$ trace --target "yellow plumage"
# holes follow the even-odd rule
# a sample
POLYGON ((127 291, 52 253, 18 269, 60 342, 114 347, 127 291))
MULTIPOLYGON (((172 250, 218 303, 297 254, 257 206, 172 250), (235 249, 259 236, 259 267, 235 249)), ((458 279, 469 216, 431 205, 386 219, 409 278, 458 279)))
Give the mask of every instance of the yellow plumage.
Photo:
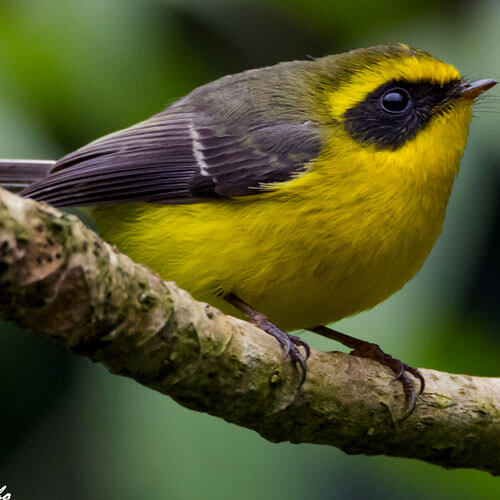
MULTIPOLYGON (((286 330, 325 324, 374 306, 402 287, 421 267, 441 231, 450 192, 466 142, 471 113, 471 101, 463 99, 433 119, 400 147, 380 149, 374 145, 358 142, 340 127, 325 130, 326 138, 319 157, 309 164, 306 172, 297 178, 274 186, 272 191, 250 196, 190 205, 156 205, 137 203, 97 208, 95 215, 102 234, 135 260, 152 268, 165 279, 175 281, 198 299, 208 302, 231 314, 242 315, 220 297, 226 293, 232 292, 286 330)), ((341 123, 346 110, 363 101, 367 95, 385 82, 402 78, 411 82, 426 80, 441 84, 461 77, 454 68, 427 56, 417 57, 411 52, 407 57, 390 58, 366 68, 358 68, 359 73, 349 85, 324 89, 323 101, 329 103, 328 112, 336 123, 341 123)))

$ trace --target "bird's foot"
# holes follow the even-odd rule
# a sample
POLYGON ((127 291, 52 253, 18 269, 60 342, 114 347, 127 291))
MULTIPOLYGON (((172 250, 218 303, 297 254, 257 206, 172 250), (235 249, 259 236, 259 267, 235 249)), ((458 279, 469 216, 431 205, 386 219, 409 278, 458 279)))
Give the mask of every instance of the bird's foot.
POLYGON ((294 366, 299 365, 301 375, 299 387, 301 387, 305 380, 307 371, 306 362, 310 355, 310 348, 308 344, 297 336, 286 333, 281 330, 268 319, 267 316, 257 311, 233 294, 228 294, 225 299, 246 315, 250 320, 254 324, 277 340, 282 346, 285 352, 284 357, 290 357, 294 366), (305 355, 301 352, 300 347, 304 348, 305 355))
POLYGON ((395 375, 394 380, 400 381, 403 387, 407 403, 407 409, 401 420, 408 418, 415 409, 416 401, 416 394, 413 383, 407 375, 408 372, 420 381, 420 387, 419 394, 423 393, 425 386, 425 379, 418 369, 411 367, 397 359, 385 353, 378 345, 364 341, 342 333, 325 326, 319 326, 309 329, 323 336, 341 343, 352 350, 350 354, 374 360, 391 369, 395 375))
POLYGON ((285 352, 284 356, 285 358, 289 356, 294 365, 299 365, 301 372, 301 378, 299 388, 304 383, 306 376, 306 362, 310 354, 310 349, 307 343, 296 336, 284 332, 271 322, 269 320, 264 314, 258 313, 251 319, 254 324, 276 339, 282 346, 285 352), (305 357, 299 349, 299 347, 303 347, 305 351, 305 357))
POLYGON ((408 418, 415 409, 416 401, 416 394, 413 381, 407 375, 408 372, 420 381, 420 388, 418 394, 423 393, 425 386, 425 380, 422 374, 416 369, 385 353, 377 344, 361 341, 362 343, 353 349, 350 354, 357 356, 375 360, 385 366, 389 367, 395 374, 394 381, 399 380, 403 387, 407 403, 407 409, 401 420, 408 418))

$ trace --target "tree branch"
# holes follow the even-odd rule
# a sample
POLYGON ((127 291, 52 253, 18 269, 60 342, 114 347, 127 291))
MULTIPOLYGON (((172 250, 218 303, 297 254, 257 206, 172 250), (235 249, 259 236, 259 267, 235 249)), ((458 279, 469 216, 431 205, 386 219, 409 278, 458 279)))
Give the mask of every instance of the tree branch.
POLYGON ((350 454, 378 454, 416 458, 450 468, 471 467, 500 475, 500 379, 475 377, 422 370, 427 382, 426 392, 419 397, 415 413, 402 423, 397 420, 406 407, 400 384, 392 383, 393 374, 375 362, 342 353, 312 351, 306 383, 298 390, 299 375, 274 339, 252 325, 196 301, 173 283, 163 281, 148 269, 135 263, 102 240, 75 218, 42 204, 0 190, 0 315, 45 336, 55 339, 77 353, 104 364, 111 372, 133 378, 148 387, 169 395, 185 407, 216 415, 236 424, 253 429, 270 441, 304 442, 333 445, 350 454))

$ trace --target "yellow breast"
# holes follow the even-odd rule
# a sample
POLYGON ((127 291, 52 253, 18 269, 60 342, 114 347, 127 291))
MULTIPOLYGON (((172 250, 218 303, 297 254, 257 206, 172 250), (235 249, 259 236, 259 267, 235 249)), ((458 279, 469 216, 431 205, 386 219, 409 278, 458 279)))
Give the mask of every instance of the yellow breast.
POLYGON ((306 175, 284 184, 276 191, 238 199, 188 205, 160 205, 132 204, 96 209, 96 217, 103 235, 135 260, 149 266, 167 280, 173 280, 196 298, 210 303, 231 314, 240 315, 220 298, 224 293, 233 292, 286 330, 325 324, 374 306, 402 287, 421 267, 441 230, 451 189, 465 144, 471 108, 465 106, 453 116, 463 123, 449 127, 447 116, 438 117, 415 137, 395 152, 360 145, 346 136, 336 134, 306 175))

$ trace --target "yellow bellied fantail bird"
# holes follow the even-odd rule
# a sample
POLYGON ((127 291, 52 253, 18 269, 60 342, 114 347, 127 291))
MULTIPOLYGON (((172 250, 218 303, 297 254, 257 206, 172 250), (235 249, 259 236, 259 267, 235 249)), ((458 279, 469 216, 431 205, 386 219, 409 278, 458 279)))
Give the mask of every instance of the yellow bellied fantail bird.
POLYGON ((383 353, 376 345, 347 336, 323 326, 374 306, 401 288, 421 267, 441 231, 448 201, 466 142, 474 99, 497 83, 493 80, 466 81, 455 68, 422 51, 400 45, 373 47, 306 61, 295 61, 224 77, 197 89, 150 119, 95 141, 55 162, 0 161, 0 183, 15 188, 25 187, 21 195, 62 207, 92 206, 101 235, 124 252, 190 292, 197 299, 213 304, 229 314, 245 315, 280 342, 293 361, 300 364, 303 381, 309 349, 306 343, 284 331, 305 328, 335 339, 354 349, 352 353, 376 359, 390 367, 402 382, 411 412, 415 403, 415 392, 407 371, 424 381, 418 371, 383 353))

